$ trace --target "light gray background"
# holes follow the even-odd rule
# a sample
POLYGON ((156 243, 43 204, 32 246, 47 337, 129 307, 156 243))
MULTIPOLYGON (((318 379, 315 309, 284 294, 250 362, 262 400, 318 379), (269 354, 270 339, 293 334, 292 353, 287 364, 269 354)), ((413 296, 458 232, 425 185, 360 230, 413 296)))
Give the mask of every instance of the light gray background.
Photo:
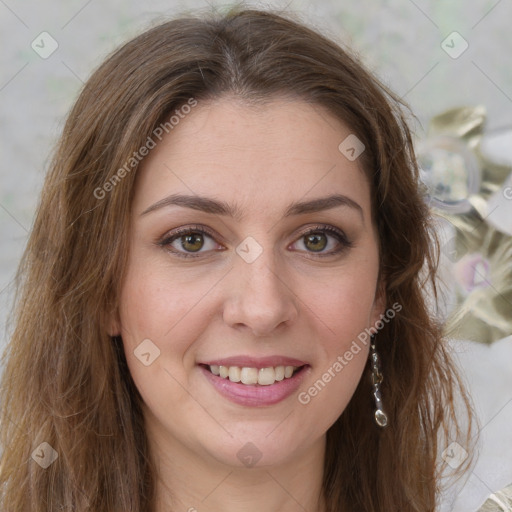
MULTIPOLYGON (((62 127, 64 117, 92 70, 120 43, 137 34, 151 22, 191 9, 225 8, 228 3, 200 1, 170 1, 72 0, 66 1, 0 0, 1 61, 0 66, 0 315, 3 348, 6 339, 5 326, 12 289, 11 282, 31 225, 38 196, 51 150, 62 127), (50 33, 60 46, 48 59, 42 59, 30 45, 44 30, 50 33)), ((463 105, 484 104, 488 110, 487 133, 504 133, 495 145, 500 158, 512 162, 512 132, 502 132, 512 126, 512 29, 512 2, 508 0, 439 1, 429 0, 392 0, 380 2, 369 0, 322 0, 248 4, 254 6, 288 7, 302 13, 313 25, 342 42, 350 44, 379 76, 410 104, 419 121, 415 126, 420 139, 429 118, 447 108, 463 105), (469 48, 455 60, 440 45, 455 30, 468 42, 469 48)), ((512 338, 508 337, 492 346, 461 341, 453 343, 470 384, 483 427, 480 461, 466 483, 460 482, 444 497, 443 510, 474 511, 488 494, 512 482, 512 338)))

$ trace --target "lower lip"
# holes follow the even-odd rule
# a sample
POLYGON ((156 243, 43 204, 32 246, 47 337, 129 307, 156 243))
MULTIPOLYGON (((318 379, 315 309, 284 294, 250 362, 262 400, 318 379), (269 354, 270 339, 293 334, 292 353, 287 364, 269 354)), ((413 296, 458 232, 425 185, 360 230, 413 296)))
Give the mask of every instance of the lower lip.
POLYGON ((292 377, 277 381, 271 385, 246 385, 239 383, 232 382, 227 378, 222 378, 213 374, 209 370, 202 366, 200 368, 204 375, 220 394, 229 400, 239 405, 256 407, 261 406, 269 406, 280 402, 294 393, 299 387, 310 367, 306 365, 297 372, 292 377))

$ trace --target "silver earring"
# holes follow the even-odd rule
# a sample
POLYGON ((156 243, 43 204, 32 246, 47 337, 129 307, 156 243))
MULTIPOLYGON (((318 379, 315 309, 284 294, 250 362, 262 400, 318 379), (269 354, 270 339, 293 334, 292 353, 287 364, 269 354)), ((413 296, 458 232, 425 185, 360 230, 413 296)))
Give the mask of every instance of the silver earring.
POLYGON ((374 417, 376 424, 380 427, 386 427, 388 424, 388 418, 383 409, 380 385, 383 380, 382 374, 380 371, 380 362, 375 343, 375 336, 371 334, 370 343, 370 358, 372 374, 373 395, 375 400, 375 404, 376 408, 374 412, 374 417))

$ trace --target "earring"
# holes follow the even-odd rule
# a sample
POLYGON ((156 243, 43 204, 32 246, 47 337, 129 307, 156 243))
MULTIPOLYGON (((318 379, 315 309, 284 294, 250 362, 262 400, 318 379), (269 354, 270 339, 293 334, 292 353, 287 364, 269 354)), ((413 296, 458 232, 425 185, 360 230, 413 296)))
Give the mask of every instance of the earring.
POLYGON ((386 427, 388 424, 388 418, 383 409, 380 385, 383 381, 383 377, 380 371, 380 362, 375 343, 375 336, 371 334, 370 341, 370 358, 372 374, 373 395, 375 400, 375 404, 376 408, 374 414, 374 418, 377 425, 381 427, 386 427))

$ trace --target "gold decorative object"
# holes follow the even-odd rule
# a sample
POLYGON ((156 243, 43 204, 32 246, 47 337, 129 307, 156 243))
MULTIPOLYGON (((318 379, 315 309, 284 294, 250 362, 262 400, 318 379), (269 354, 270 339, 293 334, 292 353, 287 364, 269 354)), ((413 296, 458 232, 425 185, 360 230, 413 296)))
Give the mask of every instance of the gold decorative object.
MULTIPOLYGON (((426 140, 418 144, 418 159, 426 186, 432 211, 450 222, 455 229, 455 236, 442 245, 442 251, 453 266, 450 273, 454 278, 456 303, 451 310, 445 324, 446 333, 456 338, 491 343, 512 333, 512 235, 489 223, 490 210, 488 201, 501 190, 505 181, 512 171, 512 167, 496 163, 482 153, 481 143, 486 116, 485 108, 481 106, 451 109, 433 118, 428 127, 426 140)), ((505 203, 512 216, 512 197, 505 203)))

